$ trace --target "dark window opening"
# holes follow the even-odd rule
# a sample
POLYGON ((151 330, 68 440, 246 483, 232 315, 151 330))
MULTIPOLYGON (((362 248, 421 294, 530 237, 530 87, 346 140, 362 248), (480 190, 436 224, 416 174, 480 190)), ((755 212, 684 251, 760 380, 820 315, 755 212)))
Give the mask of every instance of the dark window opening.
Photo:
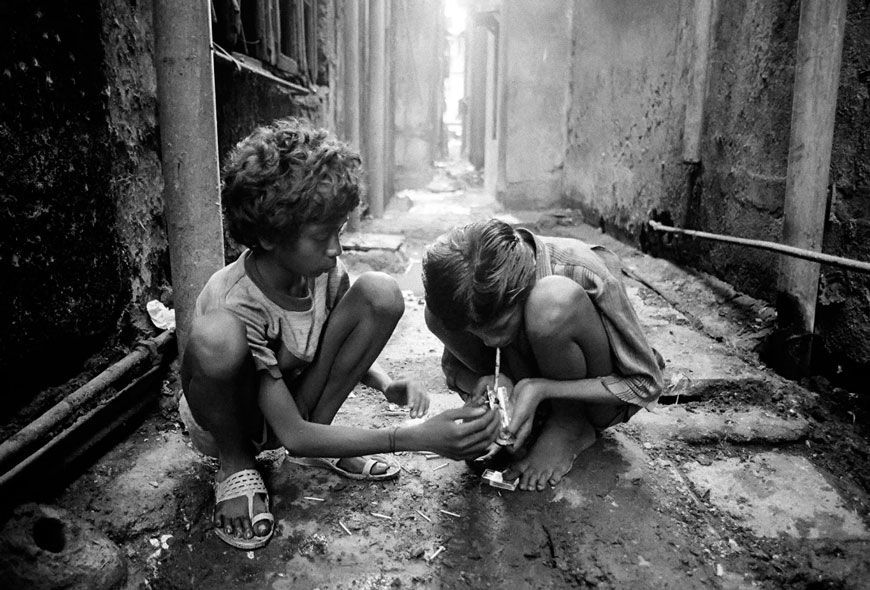
POLYGON ((254 59, 277 75, 308 85, 318 83, 318 50, 317 46, 318 0, 212 0, 214 42, 227 52, 254 59))

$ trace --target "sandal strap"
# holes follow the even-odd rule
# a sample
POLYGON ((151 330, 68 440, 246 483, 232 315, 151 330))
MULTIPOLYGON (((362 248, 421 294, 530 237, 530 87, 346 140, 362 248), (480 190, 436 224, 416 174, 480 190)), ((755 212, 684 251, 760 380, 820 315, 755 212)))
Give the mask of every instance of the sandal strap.
POLYGON ((367 477, 373 476, 371 472, 375 465, 381 462, 374 459, 368 458, 362 470, 361 474, 367 477))
POLYGON ((377 477, 384 474, 372 475, 372 469, 378 464, 383 464, 386 468, 385 473, 389 471, 391 465, 383 456, 377 455, 367 459, 361 473, 367 477, 377 477))
POLYGON ((262 512, 256 516, 251 519, 252 528, 256 526, 260 522, 265 521, 269 521, 270 525, 274 524, 275 519, 273 515, 269 512, 262 512))
POLYGON ((266 495, 266 502, 268 505, 268 492, 260 474, 256 469, 245 469, 237 472, 231 475, 221 482, 216 482, 215 489, 216 503, 239 497, 247 497, 249 501, 250 506, 253 502, 253 496, 256 494, 262 494, 266 495))

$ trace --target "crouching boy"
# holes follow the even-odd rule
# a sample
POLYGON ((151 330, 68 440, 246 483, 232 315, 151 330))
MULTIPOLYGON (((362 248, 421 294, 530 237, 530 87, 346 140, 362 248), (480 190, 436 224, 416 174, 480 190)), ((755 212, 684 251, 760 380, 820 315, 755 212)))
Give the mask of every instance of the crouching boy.
POLYGON ((602 430, 627 420, 641 408, 655 404, 661 392, 661 369, 656 354, 646 340, 620 278, 621 272, 617 257, 608 250, 573 239, 539 236, 494 219, 470 224, 445 233, 427 248, 423 262, 427 325, 444 345, 442 364, 448 387, 459 392, 470 405, 479 405, 494 381, 495 353, 499 349, 500 367, 498 386, 505 386, 512 407, 507 435, 515 436, 504 480, 517 480, 521 490, 541 490, 557 484, 570 470, 577 455, 592 444, 602 430))

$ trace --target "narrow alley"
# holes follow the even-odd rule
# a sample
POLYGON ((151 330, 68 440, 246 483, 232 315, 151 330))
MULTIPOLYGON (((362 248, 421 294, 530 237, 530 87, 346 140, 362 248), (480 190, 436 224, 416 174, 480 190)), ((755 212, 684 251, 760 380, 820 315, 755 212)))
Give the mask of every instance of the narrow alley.
MULTIPOLYGON (((475 588, 862 588, 869 574, 866 484, 870 465, 857 463, 863 439, 819 402, 817 394, 785 380, 752 359, 753 333, 771 317, 766 305, 722 291, 723 285, 627 247, 568 211, 506 211, 476 188, 445 192, 405 191, 381 219, 364 221, 360 234, 347 235, 347 243, 391 243, 386 249, 352 249, 345 254, 353 274, 376 268, 394 274, 405 291, 406 313, 381 359, 390 373, 411 375, 423 381, 434 402, 430 414, 461 404, 445 387, 440 371, 440 345, 423 325, 419 261, 423 246, 442 231, 463 220, 497 217, 547 233, 573 236, 613 248, 624 259, 629 292, 652 342, 666 358, 668 391, 656 411, 643 413, 609 433, 578 459, 570 475, 558 487, 541 493, 500 490, 487 485, 463 463, 425 454, 405 453, 391 457, 403 470, 397 482, 354 483, 322 470, 296 465, 273 453, 260 457, 278 522, 276 535, 265 549, 247 553, 225 546, 210 527, 212 463, 195 453, 172 407, 180 390, 172 375, 164 385, 163 414, 152 417, 74 483, 54 503, 68 519, 83 520, 115 540, 128 567, 126 589, 475 588)), ((338 424, 384 427, 408 421, 407 411, 387 403, 376 391, 360 386, 338 415, 338 424)), ((74 555, 112 564, 110 546, 96 543, 101 536, 80 534, 59 552, 47 547, 39 560, 48 580, 54 568, 69 569, 74 555)), ((25 518, 51 518, 38 512, 25 518)))
MULTIPOLYGON (((174 0, 35 1, 0 5, 0 80, 0 269, 0 364, 6 384, 0 403, 0 590, 533 590, 867 590, 870 586, 870 184, 870 108, 870 4, 853 0, 545 0, 174 0), (358 384, 333 423, 386 432, 464 405, 444 380, 441 343, 426 326, 422 266, 424 249, 448 229, 492 217, 540 236, 570 237, 607 248, 619 257, 626 292, 646 338, 663 360, 663 393, 657 403, 600 434, 559 484, 537 492, 490 485, 472 465, 427 451, 384 454, 400 475, 391 481, 350 480, 273 449, 255 457, 275 519, 273 536, 255 551, 231 547, 214 530, 216 460, 199 453, 180 414, 181 354, 189 343, 196 299, 213 273, 236 260, 246 247, 230 227, 222 175, 238 142, 255 128, 285 117, 307 121, 337 137, 361 168, 325 245, 346 265, 352 283, 369 270, 388 274, 400 287, 405 311, 377 361, 391 374, 421 382, 432 402, 426 417, 414 418, 375 389, 358 384)), ((298 296, 304 300, 313 277, 286 264, 298 296)))

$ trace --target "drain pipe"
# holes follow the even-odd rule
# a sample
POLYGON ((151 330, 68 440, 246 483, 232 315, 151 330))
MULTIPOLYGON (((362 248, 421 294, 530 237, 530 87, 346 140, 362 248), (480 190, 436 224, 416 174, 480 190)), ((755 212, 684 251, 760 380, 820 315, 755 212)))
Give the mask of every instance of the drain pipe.
MULTIPOLYGON (((343 21, 344 32, 343 39, 343 97, 342 113, 343 117, 343 133, 349 144, 355 149, 360 150, 361 146, 360 135, 361 116, 360 107, 360 90, 361 86, 360 7, 359 3, 355 1, 344 4, 343 21)), ((348 225, 348 232, 359 232, 360 226, 360 206, 350 213, 348 225)))
POLYGON ((379 218, 383 217, 386 200, 385 190, 387 114, 387 74, 386 49, 387 35, 386 0, 369 0, 368 74, 366 100, 367 115, 365 132, 368 135, 364 162, 368 173, 369 185, 369 206, 373 217, 379 218))
POLYGON ((165 211, 169 245, 174 307, 176 314, 179 353, 186 344, 196 298, 210 276, 224 265, 223 233, 219 193, 219 175, 214 81, 211 42, 210 2, 206 0, 154 0, 155 64, 157 76, 165 211))
POLYGON ((746 246, 784 254, 792 257, 855 271, 870 273, 870 263, 826 254, 772 242, 730 236, 680 228, 665 225, 653 220, 648 220, 648 225, 653 231, 678 234, 710 240, 746 246))
MULTIPOLYGON (((782 241, 788 245, 821 251, 825 228, 826 188, 828 184, 847 7, 847 0, 801 0, 789 150, 783 216, 782 241)), ((781 331, 802 337, 814 333, 820 274, 819 265, 787 258, 781 261, 777 282, 778 297, 777 308, 781 331)), ((812 338, 804 338, 805 344, 795 355, 801 368, 808 370, 812 355, 812 338)))
POLYGON ((167 348, 175 343, 174 332, 166 331, 155 338, 140 342, 132 352, 49 409, 38 418, 0 444, 0 483, 9 477, 15 462, 76 415, 100 400, 106 392, 162 363, 167 348))

